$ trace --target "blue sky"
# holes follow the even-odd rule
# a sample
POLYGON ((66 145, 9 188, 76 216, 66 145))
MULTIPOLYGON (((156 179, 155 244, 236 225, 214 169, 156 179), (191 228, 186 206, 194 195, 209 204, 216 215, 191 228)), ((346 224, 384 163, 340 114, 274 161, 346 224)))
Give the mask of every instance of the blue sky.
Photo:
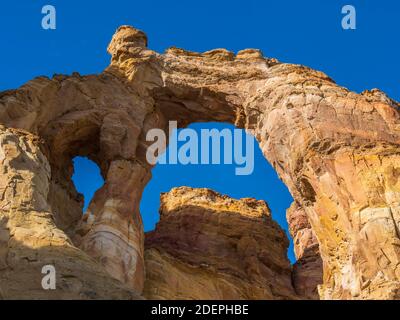
MULTIPOLYGON (((392 0, 306 0, 302 1, 294 0, 201 1, 142 1, 124 0, 102 1, 52 0, 5 0, 0 3, 0 33, 1 39, 0 62, 0 90, 16 88, 35 76, 42 75, 51 76, 55 73, 69 74, 77 70, 82 74, 99 73, 108 65, 110 58, 106 52, 106 48, 116 28, 123 24, 130 24, 145 31, 148 35, 150 48, 160 52, 172 45, 195 51, 204 51, 214 48, 223 47, 236 52, 244 48, 260 48, 266 57, 275 57, 282 61, 303 64, 325 72, 340 84, 357 92, 377 87, 383 90, 396 100, 400 100, 399 82, 400 68, 399 53, 400 29, 398 21, 400 14, 400 2, 392 0), (41 7, 47 4, 53 4, 57 10, 57 30, 50 31, 41 29, 41 7), (344 31, 341 27, 341 7, 346 4, 353 4, 357 11, 357 29, 344 31)), ((141 206, 146 230, 152 229, 156 220, 160 192, 168 191, 172 186, 187 185, 198 187, 209 187, 234 197, 252 197, 268 200, 275 219, 286 229, 285 211, 291 202, 290 195, 257 149, 254 175, 243 177, 235 176, 232 166, 157 166, 153 171, 153 179, 145 190, 141 206)), ((101 185, 96 170, 88 161, 80 159, 76 161, 75 183, 89 200, 91 192, 101 185)), ((202 125, 197 124, 193 127, 199 129, 202 125)), ((206 128, 215 125, 206 123, 206 128)), ((293 261, 293 255, 290 251, 289 256, 293 261)))

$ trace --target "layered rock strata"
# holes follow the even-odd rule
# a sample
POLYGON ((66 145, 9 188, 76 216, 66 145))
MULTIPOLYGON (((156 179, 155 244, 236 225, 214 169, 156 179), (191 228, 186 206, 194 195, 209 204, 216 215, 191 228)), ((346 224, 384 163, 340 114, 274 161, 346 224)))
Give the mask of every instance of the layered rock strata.
POLYGON ((288 240, 282 229, 272 220, 269 208, 265 202, 248 198, 236 200, 207 189, 195 189, 181 186, 161 195, 160 220, 154 232, 146 234, 145 250, 146 278, 144 296, 150 299, 205 299, 209 300, 224 299, 297 299, 291 282, 291 266, 287 256, 288 240))

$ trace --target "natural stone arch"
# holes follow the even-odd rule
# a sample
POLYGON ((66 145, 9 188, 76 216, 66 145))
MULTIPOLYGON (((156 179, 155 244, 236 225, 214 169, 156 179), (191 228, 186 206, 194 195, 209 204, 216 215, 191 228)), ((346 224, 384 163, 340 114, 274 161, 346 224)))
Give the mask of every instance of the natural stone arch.
MULTIPOLYGON (((195 121, 221 121, 230 122, 253 133, 259 142, 264 154, 289 189, 298 207, 305 211, 318 240, 324 265, 324 283, 320 289, 321 298, 397 298, 400 274, 399 259, 400 183, 397 178, 399 150, 399 105, 378 90, 368 91, 360 95, 338 86, 324 74, 302 66, 280 63, 274 59, 264 58, 259 51, 250 49, 234 54, 223 49, 214 50, 200 54, 172 48, 162 55, 148 49, 145 33, 125 26, 118 29, 108 49, 112 57, 111 65, 99 76, 57 76, 52 79, 37 78, 17 90, 0 93, 0 117, 3 137, 15 137, 11 145, 18 145, 21 153, 28 155, 33 151, 20 144, 27 139, 44 155, 29 170, 47 179, 48 189, 20 178, 18 160, 7 163, 12 170, 2 174, 5 182, 2 211, 8 222, 7 227, 22 246, 28 240, 22 231, 12 226, 17 216, 29 227, 29 216, 19 200, 21 193, 15 191, 14 183, 17 179, 34 204, 40 199, 42 206, 27 210, 33 215, 47 211, 45 220, 49 227, 59 230, 62 243, 69 243, 68 234, 75 245, 101 263, 110 274, 132 288, 141 291, 143 283, 143 230, 139 210, 141 192, 150 177, 150 166, 144 158, 148 144, 145 140, 146 132, 153 127, 166 128, 168 120, 177 120, 181 127, 195 121), (74 230, 78 217, 79 200, 70 179, 71 158, 77 155, 88 156, 99 164, 106 183, 95 195, 89 207, 89 212, 74 230), (16 203, 11 210, 9 203, 16 203)), ((10 150, 9 138, 3 138, 4 160, 12 156, 6 152, 10 150)), ((34 229, 29 238, 41 238, 34 229)), ((52 253, 55 258, 62 255, 61 251, 52 253)))

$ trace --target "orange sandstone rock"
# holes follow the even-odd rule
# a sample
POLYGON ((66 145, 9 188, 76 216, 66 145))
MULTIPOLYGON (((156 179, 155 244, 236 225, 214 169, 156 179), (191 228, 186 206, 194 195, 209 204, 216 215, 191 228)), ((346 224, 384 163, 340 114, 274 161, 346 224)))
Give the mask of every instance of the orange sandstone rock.
POLYGON ((287 257, 288 240, 282 229, 272 219, 266 202, 252 199, 233 199, 208 189, 195 189, 187 187, 180 187, 162 195, 160 212, 161 218, 155 231, 146 234, 145 250, 146 278, 144 296, 150 299, 297 299, 291 282, 291 267, 287 257))

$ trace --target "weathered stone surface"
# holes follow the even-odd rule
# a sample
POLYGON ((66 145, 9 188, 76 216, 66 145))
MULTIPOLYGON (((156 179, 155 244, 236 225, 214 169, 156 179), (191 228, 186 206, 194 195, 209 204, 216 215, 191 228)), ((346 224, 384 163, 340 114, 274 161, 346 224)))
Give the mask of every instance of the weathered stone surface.
POLYGON ((107 298, 120 299, 131 299, 140 298, 139 294, 109 276, 106 271, 97 264, 87 254, 73 246, 69 238, 61 229, 57 228, 51 208, 48 204, 50 167, 48 162, 40 147, 40 142, 39 138, 28 133, 6 128, 0 126, 0 159, 1 163, 0 178, 0 191, 1 197, 0 222, 0 296, 4 299, 103 299, 107 298), (44 290, 42 286, 42 268, 47 265, 53 265, 56 270, 56 290, 44 290))
POLYGON ((322 260, 320 256, 318 242, 309 222, 305 212, 295 201, 287 211, 287 219, 289 226, 289 231, 293 238, 295 254, 297 260, 293 267, 292 274, 292 279, 293 285, 297 294, 304 298, 311 299, 319 299, 318 289, 318 285, 321 285, 323 281, 323 271, 322 260))
MULTIPOLYGON (((146 48, 147 40, 143 33, 126 25, 116 32, 108 49, 112 57, 111 65, 100 75, 82 76, 78 75, 36 78, 20 88, 0 93, 0 122, 6 130, 23 130, 42 139, 45 159, 50 169, 37 175, 38 182, 30 182, 37 173, 25 170, 14 192, 2 197, 0 203, 2 223, 18 210, 10 208, 10 202, 21 208, 32 201, 32 195, 37 194, 36 202, 54 222, 54 230, 46 235, 33 234, 30 241, 34 241, 60 233, 71 238, 71 247, 82 255, 86 250, 111 276, 140 291, 144 283, 143 244, 143 229, 138 208, 141 194, 150 174, 150 167, 145 158, 145 152, 149 143, 145 141, 146 131, 155 127, 165 129, 169 120, 176 120, 181 127, 196 121, 225 121, 246 129, 256 137, 267 160, 272 164, 298 204, 304 211, 318 241, 320 254, 324 267, 323 284, 318 288, 322 299, 400 299, 400 204, 399 155, 400 133, 399 104, 377 89, 357 94, 337 85, 326 75, 303 66, 280 63, 274 59, 264 58, 255 50, 245 50, 236 55, 220 49, 205 53, 194 53, 172 47, 163 55, 146 48), (99 164, 106 183, 96 194, 84 219, 78 222, 82 201, 71 182, 72 168, 71 158, 77 155, 88 156, 99 164)), ((36 219, 36 210, 25 210, 23 219, 36 219)), ((3 273, 1 281, 13 281, 14 273, 3 273)), ((8 170, 19 172, 18 162, 10 161, 8 170)), ((63 250, 66 260, 73 255, 67 250, 63 250)), ((9 248, 10 243, 3 240, 3 247, 9 248)))
POLYGON ((266 202, 248 198, 236 200, 207 189, 195 189, 181 186, 161 195, 160 220, 155 231, 146 234, 145 248, 146 278, 144 296, 150 299, 294 299, 296 295, 291 282, 291 267, 287 256, 288 240, 282 229, 272 219, 266 202))

